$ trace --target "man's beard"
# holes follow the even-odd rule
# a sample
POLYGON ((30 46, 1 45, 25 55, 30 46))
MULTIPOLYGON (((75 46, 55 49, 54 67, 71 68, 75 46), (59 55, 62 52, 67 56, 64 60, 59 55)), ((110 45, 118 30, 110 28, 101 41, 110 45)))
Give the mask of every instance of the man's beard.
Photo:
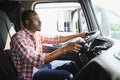
POLYGON ((41 27, 40 29, 36 29, 36 31, 41 31, 41 27))

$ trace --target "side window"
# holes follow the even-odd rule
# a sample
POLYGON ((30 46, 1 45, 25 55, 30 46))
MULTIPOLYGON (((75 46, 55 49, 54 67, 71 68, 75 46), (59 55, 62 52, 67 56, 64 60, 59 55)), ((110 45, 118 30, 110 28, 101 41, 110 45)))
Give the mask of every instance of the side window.
POLYGON ((42 27, 41 31, 44 33, 49 34, 55 35, 53 34, 66 35, 73 34, 77 33, 81 31, 88 31, 87 24, 86 26, 86 21, 84 15, 82 11, 81 5, 79 3, 75 2, 70 2, 72 3, 68 2, 70 3, 37 3, 34 5, 34 9, 38 14, 42 22, 42 27))
POLYGON ((92 2, 96 17, 97 17, 97 20, 99 24, 101 30, 104 37, 110 37, 111 38, 120 40, 120 13, 119 15, 120 11, 119 6, 120 8, 119 0, 108 0, 110 1, 104 0, 91 0, 92 2))

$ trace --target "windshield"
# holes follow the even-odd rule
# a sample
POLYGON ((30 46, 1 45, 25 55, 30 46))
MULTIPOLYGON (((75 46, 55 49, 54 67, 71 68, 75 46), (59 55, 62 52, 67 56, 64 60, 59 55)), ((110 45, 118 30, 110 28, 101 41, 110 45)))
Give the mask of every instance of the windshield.
POLYGON ((119 0, 91 0, 92 2, 96 17, 101 30, 104 37, 110 37, 111 38, 120 40, 120 7, 119 0))

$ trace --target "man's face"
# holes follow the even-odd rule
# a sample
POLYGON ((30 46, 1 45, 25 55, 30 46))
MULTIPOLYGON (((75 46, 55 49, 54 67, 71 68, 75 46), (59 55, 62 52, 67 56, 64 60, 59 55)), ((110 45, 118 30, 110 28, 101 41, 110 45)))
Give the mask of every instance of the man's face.
POLYGON ((32 12, 31 14, 30 12, 29 25, 30 29, 34 31, 41 31, 41 22, 38 15, 37 14, 32 12))

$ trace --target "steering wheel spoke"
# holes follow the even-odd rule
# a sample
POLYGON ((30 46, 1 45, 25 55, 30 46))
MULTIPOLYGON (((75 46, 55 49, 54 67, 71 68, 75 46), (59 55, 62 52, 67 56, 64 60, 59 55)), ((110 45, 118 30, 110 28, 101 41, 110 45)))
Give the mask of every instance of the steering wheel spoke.
POLYGON ((92 43, 100 33, 99 31, 92 31, 88 33, 88 37, 86 38, 85 39, 85 43, 83 44, 83 48, 80 50, 89 51, 90 47, 92 43))
POLYGON ((88 33, 88 37, 86 38, 85 39, 85 43, 88 43, 94 41, 96 38, 100 33, 99 31, 92 31, 88 33))

